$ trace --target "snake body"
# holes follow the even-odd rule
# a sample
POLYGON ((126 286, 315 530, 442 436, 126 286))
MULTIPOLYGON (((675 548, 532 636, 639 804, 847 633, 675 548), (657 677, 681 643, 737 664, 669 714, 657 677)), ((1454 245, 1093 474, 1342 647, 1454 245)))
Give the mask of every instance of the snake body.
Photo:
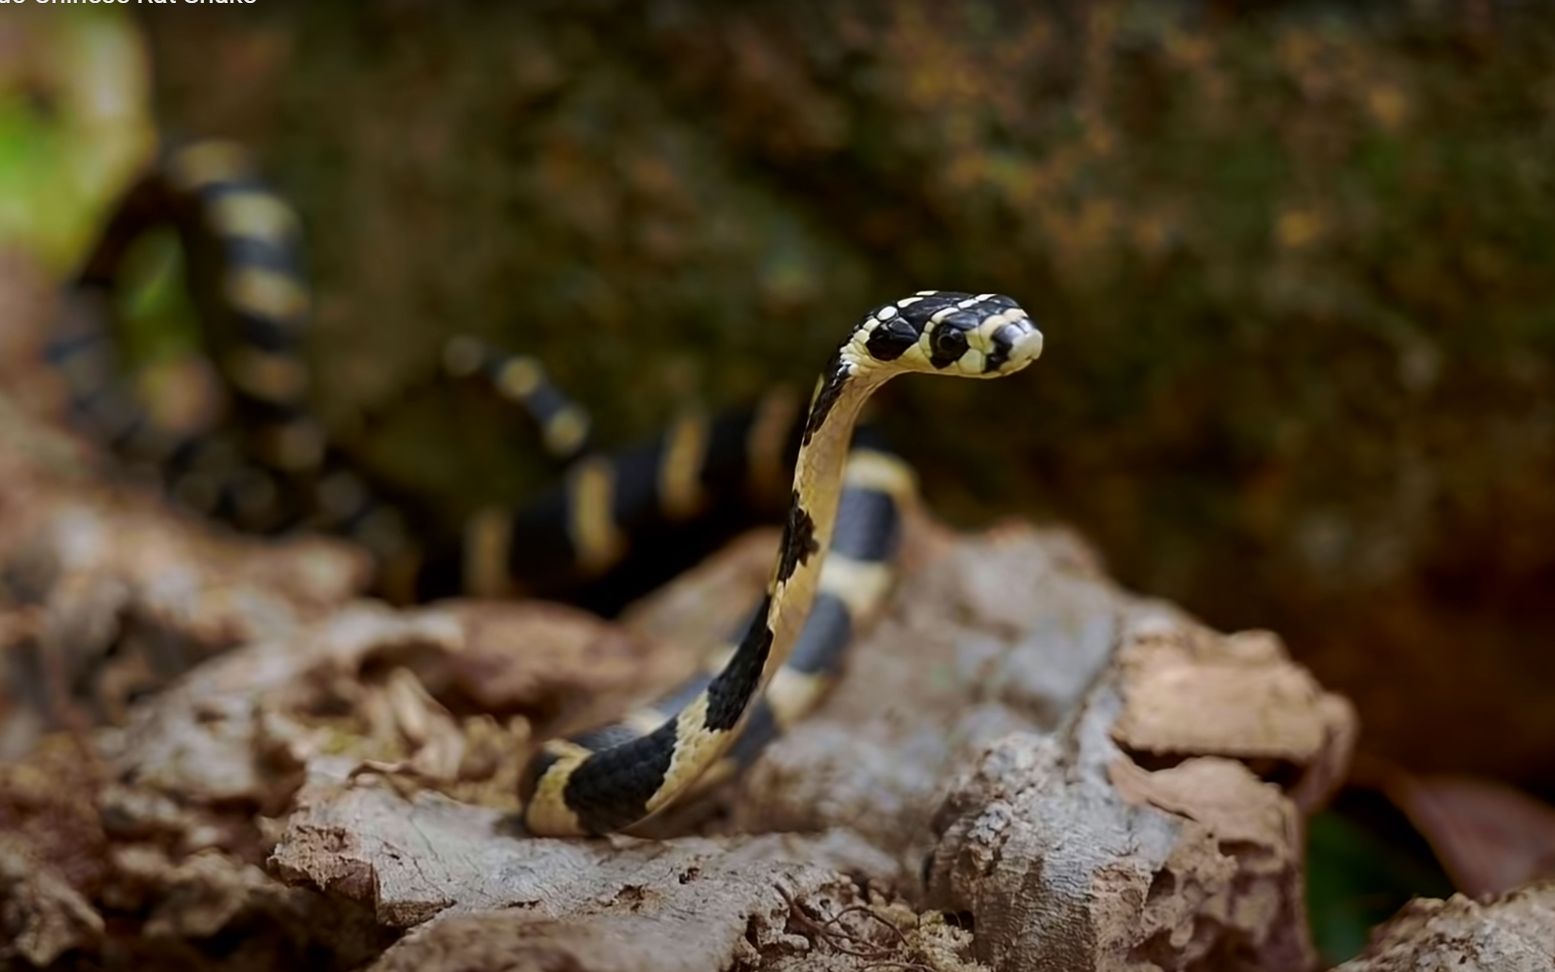
POLYGON ((720 761, 732 745, 754 698, 785 668, 822 585, 823 562, 844 563, 842 551, 827 553, 839 537, 835 530, 844 483, 851 470, 857 481, 873 478, 865 466, 847 463, 852 434, 863 402, 892 376, 912 372, 991 378, 1016 373, 1041 354, 1042 336, 1023 309, 1003 295, 924 291, 872 310, 855 328, 823 370, 806 419, 794 472, 791 499, 775 564, 763 598, 727 662, 707 682, 653 728, 644 732, 653 715, 578 738, 547 742, 525 771, 521 789, 525 824, 532 833, 550 835, 599 834, 627 828, 662 810, 720 761))
POLYGON ((45 353, 50 364, 66 378, 72 416, 88 432, 126 458, 158 467, 172 495, 198 510, 264 533, 289 528, 311 514, 337 509, 340 525, 350 521, 355 510, 338 510, 344 488, 326 478, 326 436, 308 409, 309 374, 302 358, 310 295, 302 267, 300 222, 292 208, 263 182, 251 157, 233 142, 202 141, 170 151, 126 192, 64 296, 64 307, 45 353), (115 303, 129 250, 146 232, 167 225, 178 233, 210 360, 226 383, 233 412, 231 426, 212 433, 175 431, 158 422, 140 404, 121 376, 115 348, 115 303))
POLYGON ((531 417, 547 450, 568 466, 564 482, 529 503, 480 510, 451 535, 433 536, 342 455, 307 409, 308 373, 301 356, 309 299, 300 251, 300 222, 287 203, 261 180, 249 154, 230 142, 199 142, 169 150, 130 192, 67 293, 66 311, 46 353, 70 390, 71 411, 92 435, 129 457, 159 465, 171 492, 199 509, 252 529, 326 528, 359 540, 380 558, 384 589, 404 599, 435 594, 568 593, 644 559, 630 555, 679 539, 698 524, 748 514, 751 494, 788 494, 779 556, 759 604, 741 629, 709 653, 702 670, 670 693, 609 726, 543 744, 522 773, 523 821, 534 835, 600 834, 630 828, 682 796, 747 766, 767 742, 810 709, 835 677, 848 642, 879 608, 891 582, 902 508, 917 495, 911 468, 878 446, 849 446, 860 408, 873 391, 895 374, 918 372, 988 378, 1017 372, 1040 353, 1041 335, 1014 301, 999 295, 925 291, 876 308, 857 325, 827 364, 805 414, 788 395, 773 394, 752 410, 715 417, 686 412, 655 441, 612 454, 592 451, 588 414, 555 386, 539 361, 466 339, 449 343, 445 357, 449 374, 483 381, 531 417), (115 360, 112 300, 131 241, 158 222, 172 222, 182 239, 211 359, 232 392, 232 426, 199 435, 170 433, 137 405, 115 360), (781 486, 786 456, 797 449, 790 489, 781 486))

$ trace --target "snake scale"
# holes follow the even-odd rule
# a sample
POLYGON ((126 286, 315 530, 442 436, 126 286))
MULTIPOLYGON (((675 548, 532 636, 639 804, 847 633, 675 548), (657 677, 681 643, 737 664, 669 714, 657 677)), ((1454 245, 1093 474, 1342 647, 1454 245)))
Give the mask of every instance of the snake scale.
POLYGON ((1041 353, 1043 336, 1016 301, 1001 295, 922 290, 864 314, 827 362, 806 410, 778 394, 748 412, 712 419, 694 412, 680 418, 657 441, 613 454, 591 451, 588 414, 553 384, 538 361, 463 339, 447 346, 447 372, 457 377, 478 377, 533 418, 546 448, 569 465, 563 485, 520 507, 480 510, 455 536, 429 539, 342 455, 307 409, 310 377, 301 359, 309 302, 296 213, 260 179, 251 157, 233 142, 201 141, 169 149, 127 195, 70 287, 46 356, 66 380, 73 419, 118 454, 158 465, 172 494, 204 512, 259 531, 328 528, 361 541, 379 558, 383 589, 408 597, 461 592, 487 596, 546 589, 546 579, 599 577, 629 560, 640 533, 665 535, 716 510, 729 511, 729 496, 774 488, 796 447, 777 556, 760 602, 728 642, 709 652, 701 671, 671 692, 604 728, 544 742, 521 773, 522 820, 533 836, 576 836, 623 831, 749 763, 771 739, 810 709, 833 681, 853 632, 877 611, 890 585, 902 507, 916 496, 913 472, 885 450, 852 442, 862 406, 889 379, 908 372, 990 379, 1019 372, 1041 353), (131 394, 116 356, 115 298, 130 245, 150 228, 165 223, 178 230, 210 360, 230 390, 233 429, 189 435, 160 427, 131 394))

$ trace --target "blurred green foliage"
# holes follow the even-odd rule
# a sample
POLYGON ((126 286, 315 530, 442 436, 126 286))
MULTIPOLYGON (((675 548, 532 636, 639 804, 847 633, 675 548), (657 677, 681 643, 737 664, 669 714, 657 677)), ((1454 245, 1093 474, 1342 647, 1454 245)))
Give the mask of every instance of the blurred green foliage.
POLYGON ((31 7, 8 11, 0 27, 0 247, 24 247, 55 268, 66 268, 93 234, 98 217, 151 144, 149 89, 143 45, 128 16, 105 8, 69 12, 31 7))
POLYGON ((153 362, 201 355, 203 346, 197 311, 188 288, 184 255, 176 232, 169 228, 160 228, 135 241, 126 257, 122 276, 133 284, 119 295, 120 341, 127 367, 136 368, 153 362))
POLYGON ((1396 810, 1353 790, 1344 812, 1322 811, 1309 820, 1307 838, 1307 905, 1315 943, 1325 960, 1336 964, 1356 955, 1368 941, 1374 927, 1392 916, 1412 897, 1446 898, 1454 892, 1451 883, 1396 810))

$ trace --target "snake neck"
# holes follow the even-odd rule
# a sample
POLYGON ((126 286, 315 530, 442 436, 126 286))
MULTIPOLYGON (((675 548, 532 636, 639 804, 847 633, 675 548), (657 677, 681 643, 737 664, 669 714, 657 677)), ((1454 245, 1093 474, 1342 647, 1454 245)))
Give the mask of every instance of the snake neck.
MULTIPOLYGON (((790 503, 777 558, 767 590, 769 602, 764 626, 773 634, 764 674, 769 675, 783 664, 805 622, 815 598, 818 579, 834 531, 842 488, 843 472, 862 405, 883 381, 872 375, 857 373, 841 354, 832 360, 818 385, 796 461, 790 503)), ((758 633, 758 617, 746 639, 758 633)))

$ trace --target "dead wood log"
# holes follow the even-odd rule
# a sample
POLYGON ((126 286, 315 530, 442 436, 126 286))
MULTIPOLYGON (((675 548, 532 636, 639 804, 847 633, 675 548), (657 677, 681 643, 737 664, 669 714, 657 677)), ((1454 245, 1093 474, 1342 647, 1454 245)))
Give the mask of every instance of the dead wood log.
MULTIPOLYGON (((168 691, 137 705, 127 726, 96 737, 107 771, 99 796, 111 842, 106 887, 147 916, 145 928, 189 945, 241 918, 280 933, 283 913, 356 916, 309 928, 309 949, 360 956, 362 942, 407 935, 382 956, 382 967, 456 967, 472 955, 514 954, 514 968, 994 968, 1300 968, 1311 960, 1300 902, 1299 821, 1341 773, 1354 723, 1345 705, 1313 684, 1267 636, 1216 637, 1166 606, 1130 597, 1110 584, 1075 538, 1013 526, 982 537, 951 538, 919 523, 912 569, 886 617, 857 647, 848 676, 818 714, 772 748, 755 770, 693 812, 660 823, 660 838, 578 842, 527 839, 513 829, 511 775, 531 735, 526 710, 562 723, 580 718, 568 695, 618 706, 643 686, 672 683, 693 655, 556 608, 476 605, 407 613, 362 606, 206 662, 168 691), (219 906, 173 889, 213 887, 219 906), (506 726, 481 713, 513 712, 506 726)), ((637 630, 663 636, 710 619, 669 610, 717 590, 706 603, 734 602, 763 551, 747 542, 633 614, 637 630)))
MULTIPOLYGON (((868 964, 805 934, 801 916, 830 914, 878 895, 915 904, 913 928, 939 908, 976 931, 953 961, 979 960, 992 968, 1304 968, 1312 962, 1301 901, 1300 820, 1341 774, 1355 726, 1347 705, 1318 688, 1267 635, 1216 636, 1164 605, 1133 599, 1109 584, 1074 538, 1011 527, 986 537, 946 541, 912 572, 886 620, 859 645, 846 682, 813 719, 774 746, 757 769, 714 802, 724 815, 688 814, 660 823, 657 842, 520 840, 497 809, 479 811, 426 794, 405 797, 320 763, 276 848, 271 866, 286 879, 370 905, 388 926, 428 924, 385 956, 385 967, 437 955, 489 932, 497 941, 525 941, 533 968, 566 958, 587 969, 778 967, 807 951, 868 964), (685 836, 686 825, 716 837, 685 836)), ((747 548, 682 581, 729 594, 751 577, 747 548)), ((651 604, 634 616, 639 628, 672 633, 651 604)), ((684 586, 660 602, 676 617, 687 603, 684 586)), ((870 953, 911 964, 922 952, 870 953)))

